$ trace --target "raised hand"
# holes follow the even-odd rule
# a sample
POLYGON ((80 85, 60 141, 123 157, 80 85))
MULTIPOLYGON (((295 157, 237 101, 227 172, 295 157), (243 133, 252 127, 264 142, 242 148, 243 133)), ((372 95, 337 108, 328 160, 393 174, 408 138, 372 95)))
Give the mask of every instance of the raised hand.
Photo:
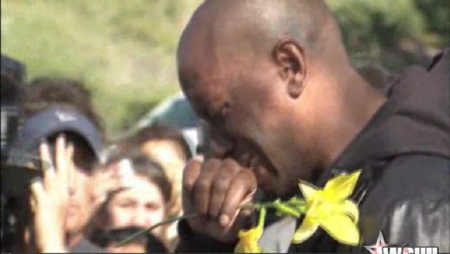
POLYGON ((35 180, 31 185, 31 204, 33 215, 33 226, 37 251, 42 252, 65 252, 65 224, 69 194, 69 178, 74 169, 73 159, 74 149, 72 144, 67 145, 64 136, 60 135, 57 139, 55 153, 55 165, 54 165, 48 144, 44 142, 40 146, 40 154, 42 162, 43 175, 42 179, 35 180))
POLYGON ((237 232, 243 227, 243 223, 246 217, 250 215, 251 211, 241 211, 240 206, 251 201, 256 191, 257 186, 257 182, 253 172, 249 169, 241 167, 237 162, 231 159, 220 160, 216 159, 209 159, 205 161, 200 158, 196 158, 189 162, 184 172, 183 181, 183 208, 186 214, 193 213, 199 213, 200 215, 188 219, 188 223, 193 230, 210 236, 218 240, 225 242, 232 241, 237 238, 237 232))
POLYGON ((105 202, 110 194, 118 191, 126 189, 131 187, 133 179, 134 173, 130 165, 126 159, 119 162, 115 162, 110 164, 101 166, 100 168, 95 171, 93 176, 90 181, 90 188, 92 196, 93 204, 92 208, 94 213, 97 212, 98 208, 105 202))

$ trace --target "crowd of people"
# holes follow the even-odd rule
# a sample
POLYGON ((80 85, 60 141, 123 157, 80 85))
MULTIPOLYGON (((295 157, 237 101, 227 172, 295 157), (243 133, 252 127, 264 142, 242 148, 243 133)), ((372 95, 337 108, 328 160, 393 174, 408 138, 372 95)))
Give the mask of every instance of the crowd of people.
POLYGON ((253 201, 283 200, 299 194, 298 183, 301 179, 322 188, 334 177, 362 170, 355 192, 351 197, 359 215, 356 220, 363 241, 357 246, 343 243, 330 236, 328 230, 301 232, 309 238, 296 244, 290 241, 300 226, 315 220, 281 217, 269 212, 259 244, 266 250, 277 252, 361 252, 366 245, 374 245, 381 231, 390 243, 414 246, 439 246, 440 251, 449 251, 450 178, 449 101, 444 95, 449 93, 449 52, 445 51, 434 59, 429 68, 414 67, 401 74, 392 74, 372 66, 353 67, 343 45, 340 30, 333 16, 322 1, 288 0, 284 1, 210 0, 203 3, 194 14, 181 36, 177 54, 179 78, 184 100, 197 115, 189 126, 171 126, 160 119, 142 124, 119 138, 107 137, 102 118, 94 109, 90 93, 80 81, 49 77, 35 79, 25 85, 21 127, 10 153, 9 164, 14 165, 24 158, 38 158, 18 172, 35 171, 36 175, 10 212, 16 222, 16 229, 2 248, 9 252, 139 253, 188 252, 234 252, 243 229, 248 229, 256 210, 241 209, 241 205, 253 201), (185 129, 194 129, 195 139, 189 138, 185 129), (170 219, 193 214, 194 216, 179 220, 170 219))
MULTIPOLYGON (((32 248, 37 245, 30 239, 32 227, 41 225, 47 230, 57 217, 64 221, 63 246, 74 252, 100 252, 104 249, 114 252, 121 252, 127 245, 115 250, 113 242, 128 234, 150 227, 171 217, 181 215, 181 180, 183 169, 192 155, 188 142, 179 130, 158 124, 140 128, 134 132, 117 140, 108 142, 105 137, 105 130, 100 116, 95 112, 89 93, 79 81, 67 79, 45 77, 36 79, 25 85, 22 107, 24 120, 20 131, 13 145, 9 163, 14 164, 16 160, 26 157, 39 158, 42 163, 49 162, 53 165, 46 170, 42 165, 43 176, 32 185, 32 197, 36 197, 38 203, 53 198, 49 181, 58 181, 57 192, 62 193, 64 188, 68 188, 68 194, 63 196, 68 202, 63 204, 68 210, 57 214, 57 208, 52 212, 35 218, 43 220, 35 225, 29 219, 32 213, 39 213, 26 205, 16 207, 17 211, 27 211, 15 214, 20 225, 12 249, 19 252, 40 251, 32 248), (61 175, 49 176, 46 171, 68 171, 61 175), (60 177, 68 175, 69 180, 66 184, 60 177)), ((147 239, 139 240, 139 249, 144 252, 155 245, 157 252, 173 250, 177 244, 176 222, 154 229, 147 239)), ((52 239, 56 236, 50 235, 52 239)))

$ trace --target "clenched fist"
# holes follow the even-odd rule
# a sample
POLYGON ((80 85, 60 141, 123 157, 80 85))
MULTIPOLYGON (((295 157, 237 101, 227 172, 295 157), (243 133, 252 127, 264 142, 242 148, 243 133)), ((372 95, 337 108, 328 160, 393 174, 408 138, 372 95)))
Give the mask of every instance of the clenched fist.
POLYGON ((201 215, 188 219, 189 226, 195 231, 199 232, 224 242, 232 241, 236 239, 238 230, 242 229, 245 218, 251 214, 251 211, 240 210, 240 206, 252 200, 257 188, 257 181, 252 170, 240 166, 237 162, 232 159, 218 160, 220 159, 209 159, 204 161, 202 158, 198 157, 189 162, 184 172, 183 181, 183 208, 186 214, 197 213, 201 215))

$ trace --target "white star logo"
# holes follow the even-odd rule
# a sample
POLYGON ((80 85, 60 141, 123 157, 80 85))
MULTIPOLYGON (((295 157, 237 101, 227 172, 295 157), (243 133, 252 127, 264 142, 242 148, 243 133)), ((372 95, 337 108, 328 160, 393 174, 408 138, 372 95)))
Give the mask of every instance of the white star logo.
MULTIPOLYGON (((381 231, 380 230, 377 240, 377 242, 373 245, 363 246, 372 254, 383 254, 383 252, 382 248, 385 247, 391 246, 392 247, 396 245, 397 244, 386 244, 384 237, 381 231)), ((399 246, 402 247, 402 248, 406 246, 406 244, 402 245, 404 246, 399 246)))
POLYGON ((382 248, 383 246, 387 246, 389 245, 385 243, 384 237, 381 231, 380 231, 378 236, 377 241, 374 245, 364 246, 371 254, 382 254, 382 248))

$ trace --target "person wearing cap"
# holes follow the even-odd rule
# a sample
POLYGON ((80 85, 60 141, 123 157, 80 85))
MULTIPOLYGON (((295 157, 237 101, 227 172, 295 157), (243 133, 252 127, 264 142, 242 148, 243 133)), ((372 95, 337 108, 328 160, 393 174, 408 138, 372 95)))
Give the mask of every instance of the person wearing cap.
POLYGON ((189 145, 192 154, 195 154, 198 148, 199 140, 201 134, 198 129, 201 120, 196 114, 190 103, 184 95, 184 94, 180 92, 166 98, 157 105, 151 111, 138 121, 136 125, 131 131, 137 132, 140 130, 156 124, 163 125, 180 131, 189 145))
MULTIPOLYGON (((75 109, 59 105, 55 105, 25 120, 23 127, 20 131, 13 150, 15 153, 36 155, 38 154, 39 146, 43 140, 48 144, 51 150, 55 151, 55 144, 59 135, 64 134, 67 143, 73 144, 74 149, 73 160, 74 167, 69 176, 68 189, 68 199, 65 223, 66 243, 70 250, 75 253, 88 251, 99 252, 100 248, 97 248, 84 238, 83 234, 83 230, 91 215, 91 211, 92 201, 90 191, 90 179, 95 165, 99 162, 103 148, 103 143, 99 133, 91 121, 75 109)), ((53 151, 53 161, 57 160, 56 159, 53 151)))
POLYGON ((57 137, 64 133, 66 143, 74 146, 74 152, 72 161, 74 166, 69 175, 67 208, 65 222, 65 246, 72 252, 103 252, 100 248, 90 243, 84 236, 85 227, 93 212, 93 196, 94 176, 93 172, 95 165, 99 163, 104 149, 103 138, 103 127, 100 119, 94 111, 88 92, 81 83, 72 80, 45 78, 41 78, 26 86, 23 108, 24 118, 23 125, 15 141, 13 152, 17 154, 39 156, 39 147, 43 140, 50 148, 53 162, 57 161, 56 146, 57 137))

